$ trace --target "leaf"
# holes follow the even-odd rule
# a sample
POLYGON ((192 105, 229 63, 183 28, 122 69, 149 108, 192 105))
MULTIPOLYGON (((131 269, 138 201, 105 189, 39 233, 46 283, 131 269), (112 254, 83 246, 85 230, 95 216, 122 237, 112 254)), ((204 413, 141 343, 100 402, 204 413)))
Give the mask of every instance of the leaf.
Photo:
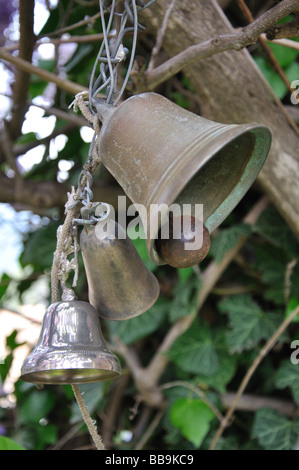
POLYGON ((185 281, 191 277, 194 273, 194 271, 193 267, 188 267, 190 268, 181 268, 177 269, 177 270, 179 277, 180 281, 184 282, 185 281))
POLYGON ((287 91, 287 87, 283 81, 277 73, 271 66, 268 62, 264 57, 258 56, 259 57, 254 57, 254 59, 257 65, 262 73, 265 77, 275 94, 279 99, 281 99, 285 96, 287 91))
MULTIPOLYGON (((286 310, 285 318, 286 316, 286 318, 298 307, 299 303, 299 299, 297 298, 291 298, 288 303, 286 310)), ((299 312, 293 320, 293 322, 299 322, 299 312)))
POLYGON ((299 254, 299 245, 298 241, 293 234, 284 220, 278 212, 274 206, 270 206, 261 214, 254 226, 252 230, 256 233, 260 234, 265 240, 269 241, 272 245, 282 249, 292 257, 297 257, 299 254))
POLYGON ((227 334, 227 342, 230 352, 242 352, 240 351, 251 349, 258 344, 260 340, 269 338, 278 327, 281 321, 280 315, 274 312, 264 313, 256 302, 254 302, 250 296, 246 294, 242 295, 231 296, 224 299, 218 304, 219 311, 222 313, 228 313, 231 329, 227 334))
POLYGON ((176 427, 180 429, 184 437, 190 441, 197 448, 199 448, 203 440, 207 434, 210 428, 210 423, 215 416, 209 407, 205 403, 198 399, 191 399, 181 398, 176 401, 171 408, 170 413, 170 419, 174 427, 176 427))
POLYGON ((291 65, 295 60, 298 56, 298 52, 296 49, 288 48, 285 47, 281 45, 273 43, 269 42, 271 43, 267 43, 272 50, 272 52, 282 68, 285 68, 291 65))
POLYGON ((48 414, 53 408, 55 403, 55 395, 48 390, 44 390, 40 391, 35 390, 27 396, 19 409, 19 416, 20 422, 25 423, 39 423, 40 419, 45 418, 48 414))
POLYGON ((183 281, 179 281, 173 290, 173 298, 169 306, 169 318, 171 322, 173 322, 191 313, 196 307, 198 292, 200 285, 200 281, 197 276, 196 277, 193 272, 193 278, 188 277, 183 281))
MULTIPOLYGON (((262 280, 266 288, 264 296, 265 298, 274 302, 278 305, 283 305, 284 301, 285 279, 286 267, 289 259, 286 253, 281 249, 268 243, 265 245, 252 245, 255 259, 252 263, 252 267, 260 272, 262 276, 262 280)), ((293 274, 291 280, 293 284, 293 274)))
POLYGON ((58 429, 55 425, 47 423, 48 424, 38 426, 36 429, 37 436, 38 438, 38 442, 36 446, 36 450, 41 450, 43 449, 45 444, 54 444, 57 442, 58 436, 58 429))
POLYGON ((23 266, 30 264, 34 266, 36 270, 43 270, 51 267, 53 259, 53 254, 56 248, 56 244, 57 224, 54 223, 38 229, 29 235, 28 239, 25 244, 23 253, 21 255, 21 261, 23 266))
POLYGON ((226 353, 222 353, 224 354, 219 354, 219 367, 217 372, 212 375, 205 375, 203 374, 196 377, 198 383, 203 384, 207 386, 216 390, 221 393, 226 393, 226 385, 230 382, 234 375, 236 371, 236 356, 230 356, 226 353))
POLYGON ((275 382, 277 388, 282 389, 289 387, 291 391, 294 400, 299 403, 299 364, 293 364, 290 360, 286 360, 281 363, 280 367, 277 372, 275 382))
POLYGON ((156 331, 165 320, 169 304, 168 302, 163 299, 158 299, 158 301, 147 311, 141 315, 134 318, 119 322, 119 321, 109 321, 110 336, 113 341, 113 336, 119 337, 126 344, 131 344, 156 331))
POLYGON ((238 240, 241 236, 248 236, 251 230, 248 224, 241 223, 241 224, 231 226, 231 227, 221 230, 217 236, 211 239, 211 245, 210 252, 215 259, 216 263, 220 263, 222 259, 226 252, 232 249, 236 244, 238 240))
POLYGON ((206 326, 200 326, 196 320, 189 329, 174 342, 168 353, 171 360, 179 367, 183 370, 195 374, 204 374, 208 376, 215 374, 219 367, 219 359, 215 345, 213 341, 210 329, 206 326))
POLYGON ((27 450, 21 446, 17 443, 11 439, 3 436, 0 436, 0 450, 27 450))
POLYGON ((261 409, 256 412, 252 432, 254 437, 256 437, 263 448, 267 450, 293 450, 295 445, 299 437, 299 418, 292 421, 281 415, 277 411, 270 409, 261 409))
POLYGON ((11 279, 8 275, 4 273, 1 278, 0 285, 0 300, 3 297, 10 283, 11 279))

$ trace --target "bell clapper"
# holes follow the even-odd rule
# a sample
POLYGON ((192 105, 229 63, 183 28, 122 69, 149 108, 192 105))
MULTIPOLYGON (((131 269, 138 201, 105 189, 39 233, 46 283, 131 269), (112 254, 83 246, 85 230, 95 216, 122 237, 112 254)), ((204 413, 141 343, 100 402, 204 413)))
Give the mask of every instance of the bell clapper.
POLYGON ((210 237, 209 232, 202 221, 192 216, 172 217, 170 213, 169 222, 169 235, 167 238, 163 238, 163 227, 160 229, 155 246, 159 256, 166 263, 175 268, 184 268, 193 266, 201 262, 208 254, 210 246, 210 237), (194 243, 200 234, 202 234, 202 245, 197 249, 186 249, 186 244, 190 243, 194 243), (180 226, 180 233, 175 233, 174 227, 180 226))

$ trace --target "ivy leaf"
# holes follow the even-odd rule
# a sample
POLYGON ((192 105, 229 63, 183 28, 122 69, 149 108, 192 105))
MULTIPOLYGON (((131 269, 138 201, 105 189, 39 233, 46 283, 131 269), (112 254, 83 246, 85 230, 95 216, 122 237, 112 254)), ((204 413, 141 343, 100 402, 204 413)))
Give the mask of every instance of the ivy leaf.
POLYGON ((289 387, 291 391, 293 397, 296 402, 299 403, 299 364, 293 364, 290 359, 282 362, 280 367, 277 373, 275 383, 278 389, 283 389, 289 387))
POLYGON ((216 373, 212 375, 206 375, 202 374, 196 377, 197 383, 204 384, 204 385, 214 389, 221 393, 226 393, 226 385, 230 382, 234 375, 236 371, 236 356, 231 356, 226 353, 222 353, 224 354, 219 354, 219 367, 216 373))
POLYGON ((30 234, 24 248, 23 254, 22 252, 21 257, 21 262, 23 266, 30 264, 34 266, 35 270, 43 270, 51 267, 53 259, 53 253, 56 248, 56 244, 57 224, 49 224, 46 226, 38 229, 34 232, 30 234))
POLYGON ((109 321, 110 336, 113 341, 113 336, 119 337, 126 344, 131 344, 156 331, 165 320, 169 307, 169 303, 163 299, 158 299, 156 303, 147 311, 141 315, 124 321, 109 321))
POLYGON ((299 437, 299 418, 292 421, 283 416, 276 411, 271 409, 261 409, 256 412, 252 432, 254 437, 256 437, 263 448, 267 450, 293 450, 295 445, 299 437))
POLYGON ((25 449, 17 443, 11 439, 3 436, 0 436, 0 450, 27 450, 25 449))
POLYGON ((53 408, 55 404, 55 395, 48 390, 39 391, 35 390, 30 394, 26 397, 19 411, 19 418, 21 423, 39 423, 40 419, 46 417, 53 408))
POLYGON ((171 322, 173 322, 180 318, 189 314, 196 308, 197 297, 198 291, 200 287, 200 280, 193 273, 193 277, 188 278, 183 281, 178 282, 173 291, 174 296, 170 304, 169 309, 169 318, 171 322))
POLYGON ((174 342, 168 353, 171 360, 179 367, 186 372, 189 372, 195 374, 203 374, 209 376, 215 374, 219 367, 219 359, 215 344, 212 337, 210 329, 206 326, 199 326, 196 320, 189 329, 174 342))
MULTIPOLYGON (((285 279, 286 267, 289 259, 284 250, 268 243, 265 245, 252 245, 255 259, 251 266, 261 272, 262 280, 266 287, 265 294, 265 298, 274 302, 278 305, 284 305, 284 299, 285 279)), ((293 275, 290 279, 293 285, 293 275)))
POLYGON ((170 419, 173 425, 174 426, 180 429, 184 437, 190 441, 197 448, 199 448, 203 440, 209 431, 211 422, 215 416, 211 409, 202 401, 198 399, 192 399, 180 398, 172 405, 170 412, 170 419))
POLYGON ((264 313, 256 302, 255 303, 249 295, 245 294, 228 297, 219 302, 218 307, 221 313, 225 313, 228 314, 231 329, 227 334, 227 342, 230 352, 239 352, 251 349, 258 344, 260 340, 269 338, 279 326, 281 320, 280 315, 272 312, 268 313, 264 313))
POLYGON ((233 248, 241 236, 246 236, 250 235, 251 229, 248 224, 241 223, 222 230, 219 233, 216 237, 212 238, 210 252, 215 259, 216 263, 220 263, 225 253, 233 248))
POLYGON ((255 224, 253 228, 253 232, 257 233, 274 246, 281 248, 284 252, 288 253, 292 257, 297 257, 299 254, 299 245, 298 241, 274 206, 270 206, 262 213, 255 224))

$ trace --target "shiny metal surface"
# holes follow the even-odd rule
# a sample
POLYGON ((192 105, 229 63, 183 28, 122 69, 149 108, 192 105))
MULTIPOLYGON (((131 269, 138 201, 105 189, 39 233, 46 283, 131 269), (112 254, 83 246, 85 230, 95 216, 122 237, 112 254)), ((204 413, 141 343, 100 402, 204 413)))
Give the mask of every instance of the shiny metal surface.
MULTIPOLYGON (((99 145, 99 154, 103 163, 122 187, 132 202, 142 204, 146 207, 147 213, 143 220, 145 232, 148 236, 150 226, 157 220, 157 210, 153 210, 153 204, 164 204, 168 206, 173 203, 184 204, 203 204, 203 221, 210 233, 226 218, 246 193, 256 178, 264 163, 271 145, 271 134, 268 128, 253 124, 231 125, 222 124, 205 119, 178 106, 161 95, 149 92, 131 97, 105 115, 99 145)), ((165 264, 156 251, 154 237, 147 236, 147 248, 150 259, 157 264, 165 264)), ((167 217, 167 208, 160 210, 163 222, 167 217)), ((161 223, 155 227, 158 234, 161 223)))
POLYGON ((143 262, 133 244, 122 227, 112 218, 108 218, 94 226, 85 226, 81 233, 80 244, 88 285, 89 301, 97 311, 100 316, 109 320, 125 320, 140 315, 151 307, 156 301, 159 295, 159 284, 156 278, 148 269, 143 262), (108 231, 99 230, 102 226, 106 226, 108 231))
POLYGON ((110 352, 102 335, 98 314, 89 303, 80 301, 70 301, 51 304, 45 314, 39 339, 31 353, 25 360, 21 372, 21 379, 25 381, 40 384, 77 384, 104 381, 116 378, 120 375, 121 371, 119 362, 116 356, 110 352))

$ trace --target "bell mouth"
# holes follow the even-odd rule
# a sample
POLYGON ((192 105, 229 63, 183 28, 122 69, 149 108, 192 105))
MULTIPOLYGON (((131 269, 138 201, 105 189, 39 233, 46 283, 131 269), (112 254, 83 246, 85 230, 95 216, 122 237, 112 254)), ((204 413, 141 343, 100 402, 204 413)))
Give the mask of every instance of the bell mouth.
POLYGON ((111 380, 120 376, 121 372, 120 364, 116 356, 109 351, 92 351, 87 349, 83 351, 74 349, 71 351, 66 349, 62 350, 47 351, 45 348, 37 347, 32 352, 25 360, 21 372, 20 379, 24 381, 39 384, 76 384, 97 382, 111 380))
MULTIPOLYGON (((250 124, 223 126, 215 131, 214 135, 210 135, 211 140, 205 145, 199 140, 192 143, 192 149, 188 148, 179 157, 180 161, 175 168, 176 173, 167 175, 168 181, 172 180, 173 185, 167 184, 173 193, 173 186, 175 186, 175 196, 170 199, 170 194, 157 194, 155 201, 150 201, 160 204, 166 199, 169 205, 178 204, 183 209, 183 204, 190 204, 193 215, 195 204, 203 204, 203 222, 210 233, 221 224, 237 205, 252 185, 265 163, 271 144, 271 133, 269 129, 263 126, 250 124), (189 180, 190 169, 194 171, 194 176, 189 180), (224 146, 223 140, 227 142, 224 146)), ((155 246, 155 238, 147 238, 147 250, 152 261, 157 265, 166 264, 160 259, 155 246)), ((156 237, 161 226, 168 219, 168 211, 161 212, 160 224, 157 228, 156 237)), ((157 214, 153 214, 149 218, 157 219, 157 214)), ((159 182, 161 188, 166 186, 159 182)))
POLYGON ((120 376, 120 372, 108 370, 82 369, 58 369, 54 370, 44 370, 23 374, 21 377, 22 380, 27 382, 39 384, 51 384, 55 385, 64 384, 78 384, 98 382, 111 380, 116 378, 120 376))

